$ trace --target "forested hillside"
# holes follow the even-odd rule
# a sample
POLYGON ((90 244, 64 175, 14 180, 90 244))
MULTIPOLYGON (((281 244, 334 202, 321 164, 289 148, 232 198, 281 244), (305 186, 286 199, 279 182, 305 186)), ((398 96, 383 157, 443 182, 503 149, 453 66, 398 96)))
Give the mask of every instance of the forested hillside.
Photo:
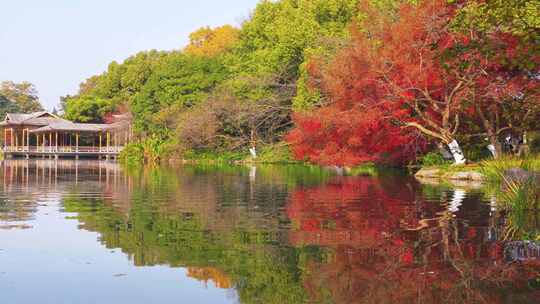
POLYGON ((538 87, 539 37, 540 21, 538 4, 531 0, 494 1, 400 0, 281 0, 260 2, 246 21, 238 28, 228 25, 215 28, 203 27, 190 35, 190 44, 180 51, 142 51, 121 63, 113 62, 104 73, 87 79, 76 94, 62 98, 62 107, 66 118, 83 122, 102 122, 113 112, 132 112, 139 142, 125 151, 128 156, 154 160, 210 154, 244 156, 252 146, 264 154, 276 154, 278 159, 288 157, 290 149, 296 159, 323 164, 354 166, 368 161, 399 165, 415 162, 421 155, 440 146, 453 153, 456 162, 463 162, 471 150, 486 152, 488 144, 493 145, 495 153, 502 153, 500 138, 508 132, 519 134, 537 129, 539 116, 538 87))

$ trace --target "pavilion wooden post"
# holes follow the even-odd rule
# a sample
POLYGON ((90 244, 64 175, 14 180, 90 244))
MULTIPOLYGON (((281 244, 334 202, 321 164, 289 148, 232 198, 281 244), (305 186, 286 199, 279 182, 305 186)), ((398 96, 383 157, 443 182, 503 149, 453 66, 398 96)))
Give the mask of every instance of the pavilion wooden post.
POLYGON ((58 132, 55 132, 55 151, 58 152, 58 132))
POLYGON ((99 132, 99 152, 103 151, 102 150, 102 134, 103 133, 99 132))
POLYGON ((8 146, 7 145, 7 128, 5 128, 4 131, 4 147, 8 146))
POLYGON ((77 132, 76 135, 76 152, 80 151, 79 150, 79 132, 77 132))
POLYGON ((30 149, 30 138, 29 131, 28 127, 26 132, 27 146, 27 151, 31 150, 30 149))
POLYGON ((15 136, 15 150, 18 150, 18 137, 16 133, 15 136))
POLYGON ((13 129, 13 128, 10 128, 10 145, 13 149, 14 142, 13 129))
POLYGON ((42 144, 43 148, 42 151, 45 151, 46 143, 46 137, 45 133, 43 133, 42 144))
POLYGON ((22 139, 21 137, 22 141, 22 146, 24 152, 25 146, 25 133, 26 129, 23 129, 22 132, 22 139))
POLYGON ((108 152, 111 150, 109 149, 110 143, 110 135, 109 131, 107 131, 106 136, 106 151, 108 152))

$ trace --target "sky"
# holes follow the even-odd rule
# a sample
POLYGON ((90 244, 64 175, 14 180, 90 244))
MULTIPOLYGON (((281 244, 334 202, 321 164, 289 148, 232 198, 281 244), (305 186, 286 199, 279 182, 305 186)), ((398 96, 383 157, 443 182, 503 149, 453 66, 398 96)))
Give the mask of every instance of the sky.
POLYGON ((109 63, 114 60, 119 62, 140 51, 153 49, 162 50, 180 49, 189 42, 188 34, 202 26, 219 26, 225 24, 238 25, 247 18, 259 0, 45 0, 0 0, 0 9, 2 13, 0 19, 0 81, 9 80, 17 82, 28 81, 36 85, 41 103, 49 110, 58 105, 60 96, 75 94, 80 83, 91 76, 105 71, 109 63))

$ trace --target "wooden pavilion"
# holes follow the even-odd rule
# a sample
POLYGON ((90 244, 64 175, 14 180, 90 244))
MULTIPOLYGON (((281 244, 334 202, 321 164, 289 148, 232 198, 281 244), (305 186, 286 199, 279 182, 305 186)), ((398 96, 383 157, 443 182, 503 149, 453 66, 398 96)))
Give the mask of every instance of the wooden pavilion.
POLYGON ((132 139, 131 118, 127 115, 118 115, 114 116, 113 122, 108 124, 76 123, 61 118, 49 112, 38 112, 30 114, 8 113, 0 125, 3 130, 3 145, 2 150, 5 157, 14 157, 18 156, 27 157, 70 157, 77 158, 81 157, 106 158, 116 158, 122 149, 132 139))

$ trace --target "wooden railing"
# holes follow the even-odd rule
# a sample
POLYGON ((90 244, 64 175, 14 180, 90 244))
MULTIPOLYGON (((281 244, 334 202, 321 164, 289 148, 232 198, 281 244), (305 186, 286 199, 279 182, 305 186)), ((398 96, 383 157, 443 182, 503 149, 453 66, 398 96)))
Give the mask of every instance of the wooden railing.
POLYGON ((4 146, 2 149, 3 152, 18 152, 41 153, 93 153, 97 154, 101 153, 105 154, 110 153, 120 153, 124 147, 122 146, 96 147, 81 146, 77 147, 78 146, 34 146, 4 146))

